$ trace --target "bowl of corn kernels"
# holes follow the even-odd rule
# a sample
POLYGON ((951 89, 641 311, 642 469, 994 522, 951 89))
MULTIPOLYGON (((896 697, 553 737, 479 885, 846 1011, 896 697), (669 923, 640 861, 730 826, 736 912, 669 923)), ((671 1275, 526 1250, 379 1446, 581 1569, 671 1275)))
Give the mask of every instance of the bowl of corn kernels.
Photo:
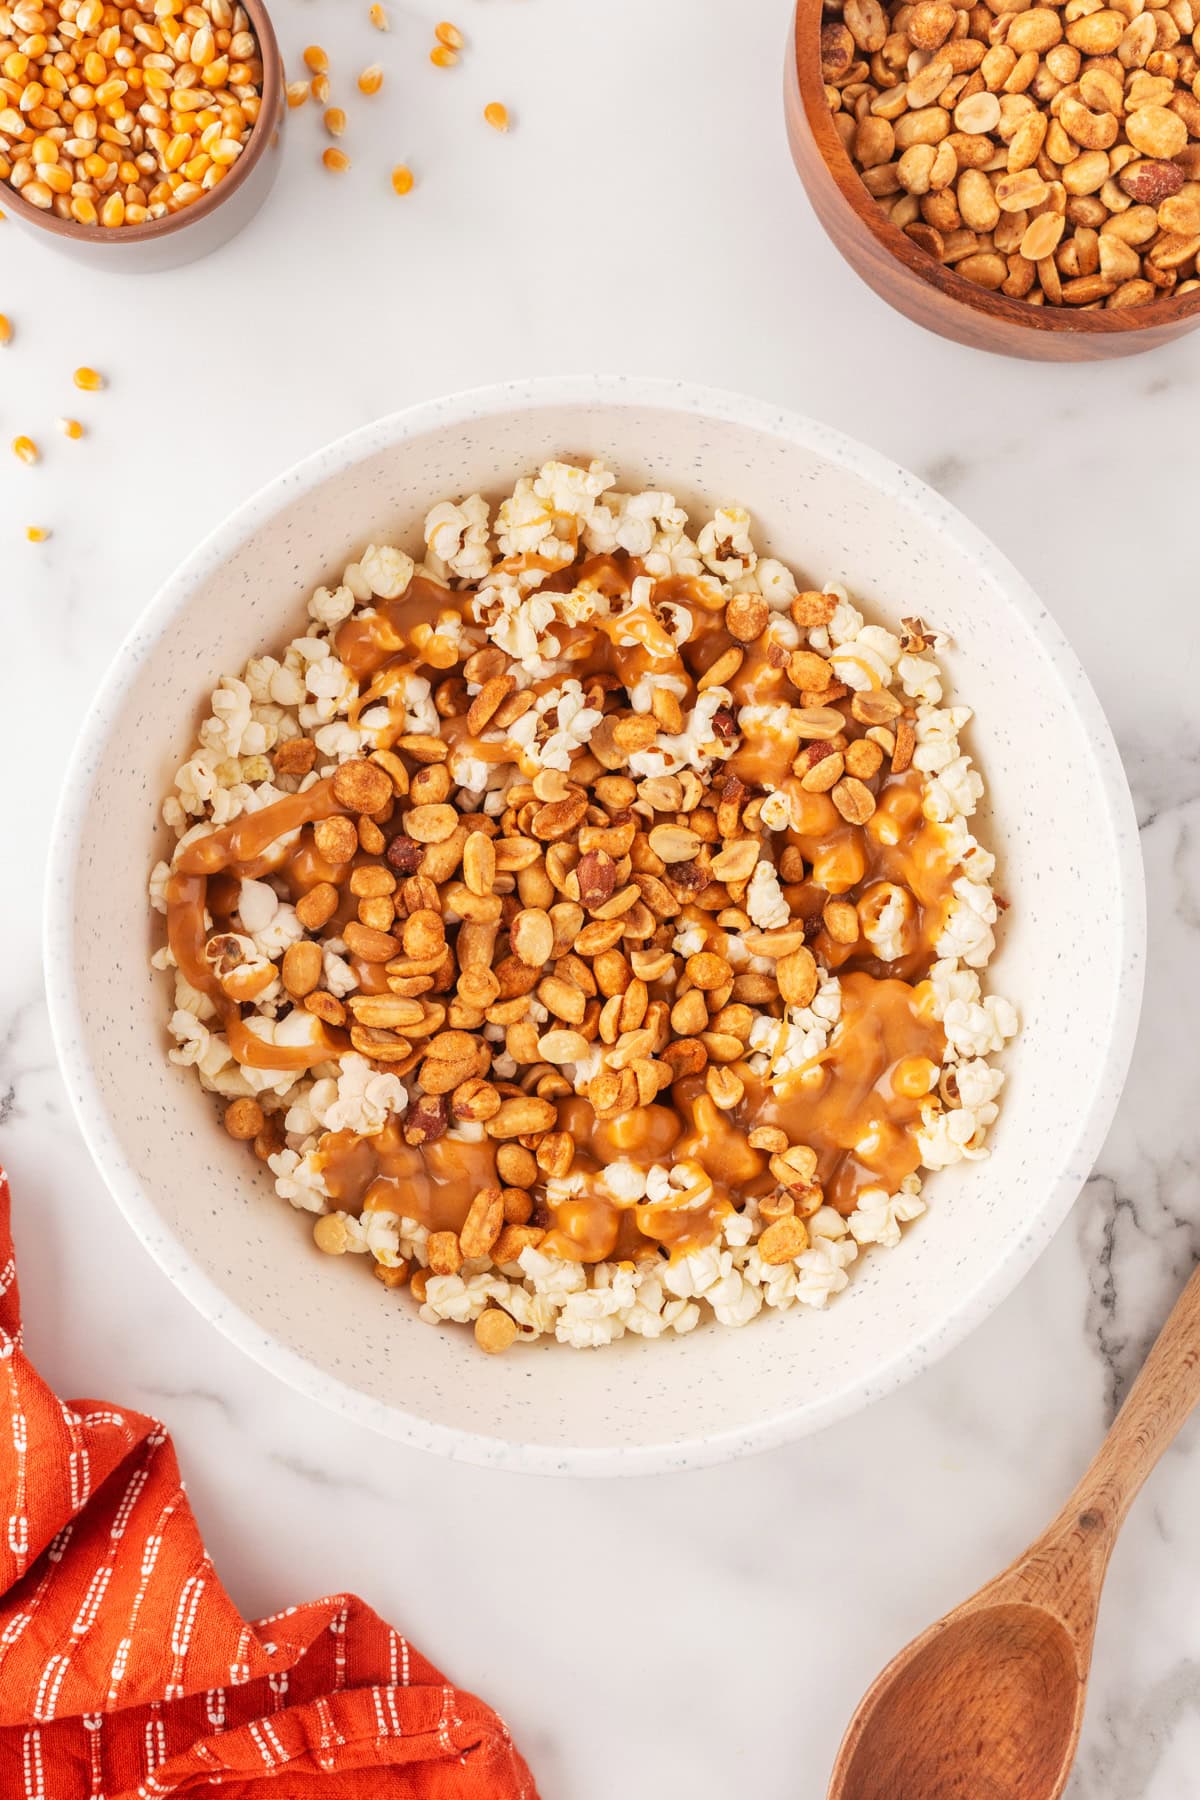
POLYGON ((55 246, 98 267, 146 270, 189 262, 234 235, 258 209, 274 181, 285 93, 275 33, 261 0, 140 0, 122 8, 103 0, 11 0, 0 4, 0 205, 19 223, 45 233, 55 246))
POLYGON ((1200 313, 1200 6, 1189 0, 981 0, 798 0, 787 68, 787 122, 793 157, 818 217, 845 258, 879 295, 924 327, 969 345, 1040 360, 1094 359, 1151 349, 1193 327, 1200 313))

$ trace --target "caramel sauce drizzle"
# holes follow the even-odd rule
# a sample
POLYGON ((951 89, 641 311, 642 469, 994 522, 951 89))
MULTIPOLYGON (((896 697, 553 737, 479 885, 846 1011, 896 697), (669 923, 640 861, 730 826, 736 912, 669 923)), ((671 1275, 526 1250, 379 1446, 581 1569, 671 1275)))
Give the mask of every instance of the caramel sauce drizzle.
MULTIPOLYGON (((598 1119, 586 1097, 559 1101, 557 1128, 575 1139, 574 1189, 566 1199, 542 1202, 544 1253, 579 1262, 684 1254, 714 1240, 729 1212, 775 1188, 767 1154, 749 1147, 749 1132, 770 1125, 814 1149, 827 1203, 848 1215, 868 1184, 893 1192, 919 1165, 920 1105, 946 1047, 923 986, 949 906, 954 875, 945 831, 922 816, 922 779, 916 770, 878 780, 875 813, 862 827, 844 821, 828 795, 808 793, 789 772, 800 739, 769 728, 746 734, 724 768, 750 788, 774 785, 788 796, 794 823, 774 841, 800 850, 813 875, 783 889, 793 915, 807 920, 813 954, 841 979, 842 1015, 823 1053, 808 1067, 783 1079, 755 1074, 744 1061, 732 1065, 746 1089, 735 1109, 718 1110, 699 1075, 676 1082, 664 1100, 614 1119, 598 1119), (864 935, 851 944, 833 940, 818 920, 830 896, 854 896, 867 910, 884 883, 902 887, 913 901, 901 957, 883 964, 864 935), (696 1164, 707 1181, 665 1201, 620 1202, 599 1181, 603 1168, 619 1159, 640 1168, 696 1164)), ((189 982, 214 1002, 235 1057, 251 1066, 303 1070, 346 1051, 348 1036, 320 1025, 313 1047, 271 1047, 249 1031, 238 1006, 223 994, 204 956, 206 906, 221 930, 236 911, 239 880, 276 874, 295 900, 319 881, 343 888, 361 857, 335 867, 322 860, 306 827, 341 812, 326 779, 197 840, 180 853, 168 886, 168 936, 177 964, 189 982)), ((349 1212, 384 1209, 415 1219, 433 1231, 460 1229, 478 1189, 499 1185, 494 1144, 447 1137, 416 1147, 405 1144, 398 1116, 373 1137, 327 1131, 315 1156, 335 1205, 349 1212)), ((648 675, 683 678, 692 705, 698 679, 735 643, 721 621, 721 607, 702 580, 676 576, 655 583, 654 601, 687 605, 694 618, 693 636, 678 650, 652 606, 554 628, 570 675, 582 682, 605 677, 628 689, 648 675)), ((449 611, 465 615, 474 595, 416 577, 405 595, 345 621, 334 636, 335 653, 363 686, 353 716, 387 700, 394 724, 381 743, 402 733, 403 710, 392 703, 406 676, 424 667, 411 634, 449 611)), ((619 553, 591 557, 575 569, 533 557, 508 559, 512 573, 536 565, 550 570, 542 592, 592 586, 611 601, 627 597, 642 565, 619 553)), ((749 647, 729 685, 735 707, 795 703, 783 656, 772 652, 769 628, 764 643, 749 647)), ((455 747, 489 764, 518 760, 517 744, 469 736, 464 716, 440 720, 441 734, 455 747)), ((361 991, 387 991, 384 967, 355 963, 361 991)), ((348 890, 330 931, 354 915, 348 890)), ((711 915, 701 914, 715 950, 723 940, 711 915)))

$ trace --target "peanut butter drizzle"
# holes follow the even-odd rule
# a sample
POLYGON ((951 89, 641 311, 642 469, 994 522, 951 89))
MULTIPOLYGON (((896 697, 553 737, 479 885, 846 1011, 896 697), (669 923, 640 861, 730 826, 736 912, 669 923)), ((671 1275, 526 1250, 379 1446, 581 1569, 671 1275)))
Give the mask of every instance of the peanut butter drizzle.
POLYGON ((850 945, 833 940, 822 927, 809 941, 815 955, 833 971, 864 969, 871 973, 921 980, 937 957, 936 947, 953 898, 952 885, 956 871, 943 827, 923 817, 922 776, 914 769, 897 776, 886 776, 879 786, 875 814, 861 827, 844 821, 828 795, 807 793, 791 776, 781 784, 799 824, 784 834, 784 842, 798 848, 813 871, 810 880, 785 886, 784 893, 794 914, 815 922, 831 897, 857 893, 860 912, 870 909, 872 894, 880 882, 906 889, 914 904, 906 929, 904 954, 890 963, 881 962, 864 936, 850 945))
POLYGON ((412 630, 419 624, 436 625, 438 617, 447 612, 465 613, 467 605, 474 597, 473 591, 453 591, 421 576, 415 576, 404 595, 396 599, 379 601, 372 613, 351 615, 336 631, 333 640, 336 655, 358 682, 374 675, 395 656, 401 655, 410 648, 412 630))
MULTIPOLYGON (((766 1154, 750 1147, 747 1134, 758 1126, 774 1126, 815 1150, 827 1202, 844 1214, 851 1213, 863 1188, 876 1185, 892 1194, 920 1164, 916 1133, 930 1072, 941 1063, 945 1042, 941 1028, 923 1009, 924 995, 905 982, 852 973, 842 978, 842 1015, 828 1046, 813 1066, 774 1084, 737 1063, 746 1096, 731 1113, 718 1110, 699 1075, 675 1083, 670 1106, 655 1104, 616 1118, 598 1120, 588 1100, 577 1096, 560 1101, 556 1130, 568 1132, 577 1145, 572 1174, 584 1183, 563 1200, 542 1203, 552 1222, 540 1247, 543 1253, 583 1263, 686 1254, 713 1241, 724 1219, 748 1198, 769 1193, 775 1185, 766 1154), (695 1164, 713 1184, 701 1204, 688 1206, 686 1192, 665 1201, 621 1202, 599 1183, 602 1169, 619 1160, 642 1168, 695 1164)), ((324 1134, 315 1156, 336 1205, 350 1212, 382 1207, 416 1219, 431 1230, 460 1230, 478 1190, 498 1184, 494 1144, 444 1138, 417 1148, 404 1144, 399 1120, 393 1117, 378 1136, 360 1139, 348 1132, 324 1134)))
POLYGON ((339 1208, 348 1212, 388 1210, 416 1220, 432 1231, 460 1231, 476 1193, 485 1188, 502 1185, 497 1174, 494 1141, 464 1142, 447 1136, 414 1148, 404 1142, 399 1117, 391 1115, 380 1134, 362 1138, 349 1131, 324 1133, 314 1155, 330 1194, 339 1208))
POLYGON ((781 726, 761 727, 752 724, 741 730, 741 742, 725 766, 728 774, 738 778, 748 789, 780 785, 781 774, 789 770, 801 747, 800 729, 789 730, 781 726))
POLYGON ((253 879, 301 859, 303 848, 279 843, 306 824, 345 811, 333 798, 332 779, 318 782, 303 792, 285 797, 188 845, 179 855, 166 889, 168 941, 178 967, 192 986, 212 1000, 235 1059, 248 1067, 300 1072, 340 1054, 349 1046, 348 1036, 311 1019, 311 1045, 275 1046, 261 1039, 243 1020, 239 1006, 223 992, 203 952, 209 934, 205 926, 210 877, 221 881, 219 918, 236 907, 236 892, 227 878, 253 879))
POLYGON ((734 1116, 747 1131, 765 1125, 785 1130, 790 1142, 808 1144, 818 1155, 817 1181, 823 1186, 827 1203, 846 1215, 853 1211, 862 1188, 876 1184, 892 1194, 921 1164, 916 1135, 929 1074, 940 1065, 946 1045, 942 1028, 927 1012, 922 991, 896 979, 877 980, 860 971, 841 976, 842 1016, 817 1064, 771 1085, 745 1067, 738 1067, 747 1091, 734 1116))
POLYGON ((176 874, 167 883, 167 921, 168 941, 178 967, 190 984, 213 1002, 235 1060, 249 1067, 301 1072, 318 1063, 340 1055, 350 1040, 343 1033, 331 1031, 314 1018, 312 1025, 314 1041, 310 1046, 274 1046, 253 1033, 242 1018, 239 1005, 223 993, 203 952, 209 934, 205 926, 207 880, 202 876, 176 874))
MULTIPOLYGON (((814 877, 784 888, 793 915, 809 920, 812 950, 842 979, 842 1016, 823 1054, 808 1069, 775 1082, 737 1063, 745 1096, 731 1112, 717 1108, 699 1075, 677 1081, 666 1103, 601 1120, 582 1096, 559 1101, 556 1130, 569 1132, 577 1147, 571 1175, 584 1178, 564 1200, 541 1202, 547 1254, 585 1263, 688 1253, 715 1240, 728 1214, 776 1186, 767 1155, 747 1143, 755 1126, 775 1126, 815 1150, 827 1201, 848 1215, 868 1184, 894 1191, 919 1165, 920 1104, 946 1043, 916 987, 935 957, 954 876, 943 829, 922 817, 922 779, 916 770, 880 781, 875 814, 862 827, 845 822, 828 795, 807 793, 788 770, 800 747, 799 736, 766 729, 745 737, 726 767, 750 788, 777 787, 788 796, 796 824, 773 841, 799 849, 814 877), (854 894, 865 910, 893 882, 914 901, 901 958, 884 965, 863 936, 853 945, 835 941, 816 922, 831 896, 854 894), (696 1165, 708 1179, 666 1201, 621 1202, 599 1183, 602 1169, 619 1159, 639 1167, 696 1165)), ((326 779, 187 846, 168 885, 168 934, 180 970, 217 1007, 235 1057, 251 1066, 303 1070, 348 1048, 347 1035, 324 1028, 314 1048, 269 1046, 249 1031, 204 959, 206 903, 221 929, 236 910, 239 879, 278 872, 294 899, 322 881, 344 890, 353 868, 373 857, 329 865, 300 828, 343 811, 326 779)), ((415 1219, 432 1231, 460 1231, 477 1191, 500 1184, 493 1141, 467 1142, 449 1136, 414 1147, 405 1143, 398 1116, 373 1137, 327 1131, 315 1156, 334 1204, 350 1213, 383 1208, 415 1219)), ((735 642, 722 623, 723 602, 691 576, 657 581, 652 604, 555 630, 570 674, 584 683, 599 676, 630 688, 649 675, 683 677, 692 705, 697 681, 735 642), (693 636, 678 650, 653 608, 664 602, 686 605, 693 615, 693 636)), ((411 633, 448 611, 466 612, 474 592, 455 592, 418 577, 404 596, 345 622, 334 638, 337 655, 367 689, 355 704, 355 715, 384 700, 391 714, 388 743, 403 733, 403 706, 392 705, 407 675, 422 666, 411 633)), ((543 592, 590 585, 612 600, 628 595, 642 564, 620 552, 593 557, 573 572, 534 556, 510 559, 510 567, 550 569, 543 592)), ((785 661, 768 639, 747 649, 729 685, 735 707, 796 702, 785 661)), ((520 759, 512 740, 471 737, 463 715, 440 720, 440 732, 451 745, 488 764, 520 759)), ((388 992, 385 966, 353 961, 360 992, 388 992)), ((346 890, 330 931, 354 915, 354 899, 346 890)), ((562 677, 533 684, 546 692, 562 677)))
MULTIPOLYGON (((569 676, 584 685, 595 677, 611 677, 628 690, 647 676, 686 675, 678 648, 651 606, 640 605, 574 625, 559 623, 552 629, 560 644, 559 659, 567 664, 569 676), (633 638, 633 643, 620 643, 620 638, 633 638)), ((541 591, 560 591, 565 587, 595 590, 610 602, 629 598, 634 581, 645 573, 641 561, 623 552, 597 554, 582 563, 573 580, 550 578, 541 591)), ((666 597, 666 583, 657 582, 654 603, 666 597)))
MULTIPOLYGON (((672 665, 679 661, 675 642, 648 605, 628 608, 616 616, 597 619, 593 627, 611 642, 615 653, 629 649, 640 650, 646 663, 672 665), (620 640, 633 639, 632 645, 620 640)), ((615 654, 613 659, 619 670, 620 656, 615 654)))
MULTIPOLYGON (((177 857, 176 868, 183 875, 207 876, 233 869, 243 878, 247 878, 249 865, 263 860, 266 852, 283 838, 309 823, 347 811, 334 798, 330 777, 299 793, 288 795, 256 812, 243 814, 233 822, 190 844, 177 857)), ((286 846, 279 851, 280 862, 286 854, 286 846)), ((270 861, 266 867, 279 866, 270 861)))
POLYGON ((362 689, 349 706, 347 716, 349 723, 358 727, 364 713, 381 702, 385 703, 389 714, 387 727, 376 735, 375 748, 390 748, 397 737, 403 734, 405 711, 403 692, 405 681, 420 668, 419 658, 402 650, 384 664, 368 687, 362 689))
MULTIPOLYGON (((468 733, 466 714, 461 714, 441 721, 441 737, 451 746, 451 752, 460 751, 473 759, 492 765, 519 761, 520 747, 509 738, 483 739, 468 733)), ((534 691, 545 684, 534 684, 534 691)))
MULTIPOLYGON (((561 1102, 556 1129, 568 1131, 578 1145, 572 1173, 584 1176, 583 1188, 554 1205, 544 1204, 553 1222, 541 1249, 569 1261, 638 1260, 662 1251, 681 1256, 706 1245, 719 1234, 722 1221, 748 1197, 765 1194, 775 1186, 764 1154, 751 1148, 746 1135, 758 1125, 776 1125, 814 1149, 828 1202, 848 1215, 864 1186, 883 1185, 890 1194, 920 1165, 915 1136, 929 1066, 939 1066, 945 1048, 941 1028, 921 1015, 918 993, 904 982, 843 975, 843 1017, 826 1052, 811 1069, 772 1086, 741 1064, 735 1066, 746 1085, 746 1098, 732 1114, 718 1110, 697 1076, 674 1084, 671 1107, 655 1105, 613 1120, 598 1120, 583 1097, 561 1102), (664 1201, 623 1204, 598 1184, 601 1169, 618 1159, 644 1169, 690 1162, 705 1170, 713 1185, 703 1204, 687 1206, 685 1193, 664 1201)), ((432 1230, 460 1230, 478 1189, 498 1184, 494 1144, 444 1139, 416 1148, 405 1145, 395 1116, 376 1137, 358 1138, 351 1132, 325 1133, 316 1155, 333 1200, 347 1212, 383 1208, 414 1218, 432 1230)), ((303 1067, 302 1052, 276 1052, 252 1038, 242 1059, 256 1066, 303 1067)))
POLYGON ((627 552, 620 551, 613 553, 595 553, 584 561, 576 571, 562 570, 542 584, 542 591, 560 591, 585 590, 595 592, 610 600, 629 596, 634 578, 644 572, 640 560, 630 557, 627 552))
MULTIPOLYGON (((773 641, 772 627, 768 623, 765 646, 761 641, 746 647, 743 663, 727 684, 736 706, 795 704, 794 691, 787 675, 787 650, 773 641)), ((778 774, 781 758, 777 752, 774 770, 778 774)))
POLYGON ((718 1235, 722 1220, 736 1209, 750 1182, 762 1187, 768 1159, 748 1146, 744 1133, 716 1108, 699 1078, 688 1078, 671 1088, 671 1106, 655 1104, 615 1118, 598 1120, 589 1102, 580 1096, 560 1102, 557 1130, 569 1132, 577 1145, 571 1176, 583 1175, 583 1187, 565 1200, 546 1206, 555 1221, 541 1247, 544 1252, 572 1261, 637 1260, 663 1252, 681 1256, 706 1245, 718 1235), (628 1162, 645 1171, 687 1163, 701 1168, 708 1181, 697 1183, 690 1204, 688 1190, 674 1191, 669 1200, 621 1202, 598 1182, 601 1170, 616 1160, 628 1162))

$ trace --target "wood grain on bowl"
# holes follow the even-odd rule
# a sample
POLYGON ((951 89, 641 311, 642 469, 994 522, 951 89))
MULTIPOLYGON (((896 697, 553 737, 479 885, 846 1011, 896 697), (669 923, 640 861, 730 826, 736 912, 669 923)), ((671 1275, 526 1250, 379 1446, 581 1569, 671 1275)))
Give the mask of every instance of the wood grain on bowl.
POLYGON ((843 257, 882 299, 925 329, 971 347, 1033 360, 1080 361, 1131 355, 1159 347, 1193 328, 1200 319, 1200 291, 1135 307, 1087 310, 1037 306, 982 288, 937 261, 891 222, 865 187, 835 128, 821 75, 819 52, 823 0, 797 0, 793 35, 786 58, 785 107, 788 136, 794 162, 819 221, 843 257))

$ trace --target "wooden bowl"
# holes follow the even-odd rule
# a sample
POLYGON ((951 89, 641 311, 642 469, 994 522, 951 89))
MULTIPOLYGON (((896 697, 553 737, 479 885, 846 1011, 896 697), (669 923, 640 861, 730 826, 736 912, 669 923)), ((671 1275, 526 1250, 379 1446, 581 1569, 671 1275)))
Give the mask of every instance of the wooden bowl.
POLYGON ((823 0, 796 0, 793 41, 787 55, 785 103, 787 130, 793 159, 820 223, 846 260, 880 297, 925 329, 972 347, 1034 360, 1071 361, 1124 356, 1154 349, 1189 330, 1200 320, 1200 290, 1137 307, 1089 310, 1034 305, 982 288, 937 262, 893 224, 864 186, 834 126, 820 72, 818 50, 823 0))
POLYGON ((281 127, 286 109, 282 62, 275 34, 263 0, 241 0, 260 48, 263 67, 262 104, 249 139, 227 178, 207 196, 178 212, 135 226, 112 228, 82 225, 31 205, 6 183, 0 184, 0 208, 18 224, 40 232, 52 246, 91 266, 118 272, 144 272, 173 267, 195 260, 234 236, 258 210, 274 182, 281 158, 278 153, 281 127))

